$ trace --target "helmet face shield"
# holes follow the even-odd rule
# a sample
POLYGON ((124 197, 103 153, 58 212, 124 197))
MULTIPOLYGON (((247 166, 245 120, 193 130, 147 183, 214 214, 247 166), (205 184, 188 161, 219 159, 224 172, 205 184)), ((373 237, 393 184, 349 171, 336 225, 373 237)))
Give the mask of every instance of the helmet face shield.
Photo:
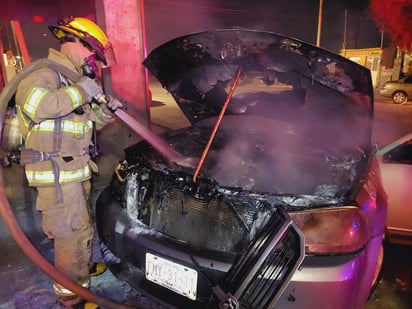
MULTIPOLYGON (((117 62, 115 56, 115 55, 112 44, 108 41, 108 44, 106 45, 104 50, 105 52, 104 56, 105 60, 106 61, 102 61, 104 65, 102 66, 105 68, 110 67, 116 64, 117 62)), ((100 58, 98 54, 96 55, 100 58)))

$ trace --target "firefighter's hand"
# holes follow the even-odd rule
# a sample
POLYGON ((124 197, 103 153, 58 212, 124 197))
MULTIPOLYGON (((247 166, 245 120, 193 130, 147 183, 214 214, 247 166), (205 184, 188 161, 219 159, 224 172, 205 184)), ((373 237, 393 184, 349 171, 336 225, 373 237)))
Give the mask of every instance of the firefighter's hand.
POLYGON ((87 97, 88 102, 90 102, 95 98, 100 97, 103 93, 102 87, 96 83, 93 79, 92 79, 88 77, 84 76, 80 78, 79 82, 76 83, 76 85, 82 88, 87 95, 88 99, 87 97))
POLYGON ((109 95, 106 95, 107 106, 110 111, 114 113, 118 108, 122 108, 123 106, 123 105, 120 101, 113 97, 109 95))

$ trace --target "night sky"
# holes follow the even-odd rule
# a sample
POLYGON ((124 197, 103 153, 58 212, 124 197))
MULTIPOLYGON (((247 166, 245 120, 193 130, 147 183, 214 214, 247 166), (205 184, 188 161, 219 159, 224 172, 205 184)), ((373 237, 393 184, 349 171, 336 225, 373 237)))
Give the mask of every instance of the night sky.
MULTIPOLYGON (((145 0, 146 16, 147 41, 149 50, 178 35, 215 28, 230 27, 235 26, 261 29, 283 34, 316 44, 319 10, 319 0, 199 0, 195 1, 187 0, 181 0, 176 3, 172 3, 168 0, 145 0)), ((342 47, 344 30, 344 8, 348 6, 347 23, 346 48, 360 48, 379 47, 381 37, 380 33, 372 19, 367 15, 358 10, 363 0, 350 1, 346 0, 324 0, 323 7, 323 16, 320 45, 334 52, 339 52, 342 47)))
MULTIPOLYGON (((177 1, 165 0, 147 0, 144 2, 145 8, 145 14, 148 52, 165 42, 178 36, 194 32, 234 26, 266 30, 290 36, 316 45, 319 8, 319 0, 181 0, 177 1)), ((342 47, 344 34, 344 7, 349 8, 347 16, 346 48, 363 48, 380 47, 381 34, 372 19, 357 7, 365 1, 361 0, 323 0, 323 16, 321 33, 320 46, 339 54, 342 47)), ((48 47, 58 48, 57 42, 50 35, 46 24, 38 24, 23 22, 22 27, 26 35, 30 55, 35 59, 46 56, 48 47)))

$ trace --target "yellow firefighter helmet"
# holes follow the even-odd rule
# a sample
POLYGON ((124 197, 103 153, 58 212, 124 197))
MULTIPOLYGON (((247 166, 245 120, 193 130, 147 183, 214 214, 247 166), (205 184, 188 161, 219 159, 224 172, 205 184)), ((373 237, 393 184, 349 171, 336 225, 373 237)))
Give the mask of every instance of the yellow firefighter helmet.
POLYGON ((59 20, 56 25, 49 26, 50 30, 53 34, 60 42, 71 41, 75 38, 79 39, 86 47, 95 52, 98 59, 103 62, 106 67, 109 67, 115 64, 116 62, 112 46, 105 33, 99 26, 89 19, 81 17, 70 17, 63 20, 59 20))

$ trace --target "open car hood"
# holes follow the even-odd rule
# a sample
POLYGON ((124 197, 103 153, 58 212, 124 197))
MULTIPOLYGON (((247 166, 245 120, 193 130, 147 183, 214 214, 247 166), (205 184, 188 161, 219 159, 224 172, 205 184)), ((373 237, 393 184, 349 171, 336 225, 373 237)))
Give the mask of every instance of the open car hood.
MULTIPOLYGON (((202 162, 199 177, 214 180, 222 187, 234 187, 253 192, 267 192, 299 196, 348 198, 363 184, 362 180, 368 171, 369 161, 374 152, 372 141, 373 89, 369 70, 345 58, 301 41, 273 33, 244 29, 227 29, 193 34, 172 40, 152 51, 144 63, 151 72, 173 96, 180 108, 192 122, 191 126, 165 136, 168 144, 185 158, 195 158, 194 162, 202 162), (211 146, 204 161, 198 159, 206 152, 208 139, 211 146)), ((154 169, 163 169, 161 162, 154 152, 142 151, 139 156, 146 159, 154 169)), ((307 205, 314 205, 312 198, 307 205)))
POLYGON ((148 69, 172 95, 187 118, 193 123, 208 117, 219 115, 239 69, 240 77, 224 114, 254 114, 264 115, 270 118, 279 117, 287 118, 286 111, 293 109, 304 110, 311 106, 310 111, 299 113, 300 117, 306 118, 318 113, 317 121, 327 118, 345 117, 350 130, 336 134, 357 134, 357 146, 370 144, 372 128, 373 100, 373 89, 369 70, 341 56, 293 38, 269 32, 246 29, 233 28, 202 32, 181 36, 166 43, 153 50, 143 63, 148 69))

